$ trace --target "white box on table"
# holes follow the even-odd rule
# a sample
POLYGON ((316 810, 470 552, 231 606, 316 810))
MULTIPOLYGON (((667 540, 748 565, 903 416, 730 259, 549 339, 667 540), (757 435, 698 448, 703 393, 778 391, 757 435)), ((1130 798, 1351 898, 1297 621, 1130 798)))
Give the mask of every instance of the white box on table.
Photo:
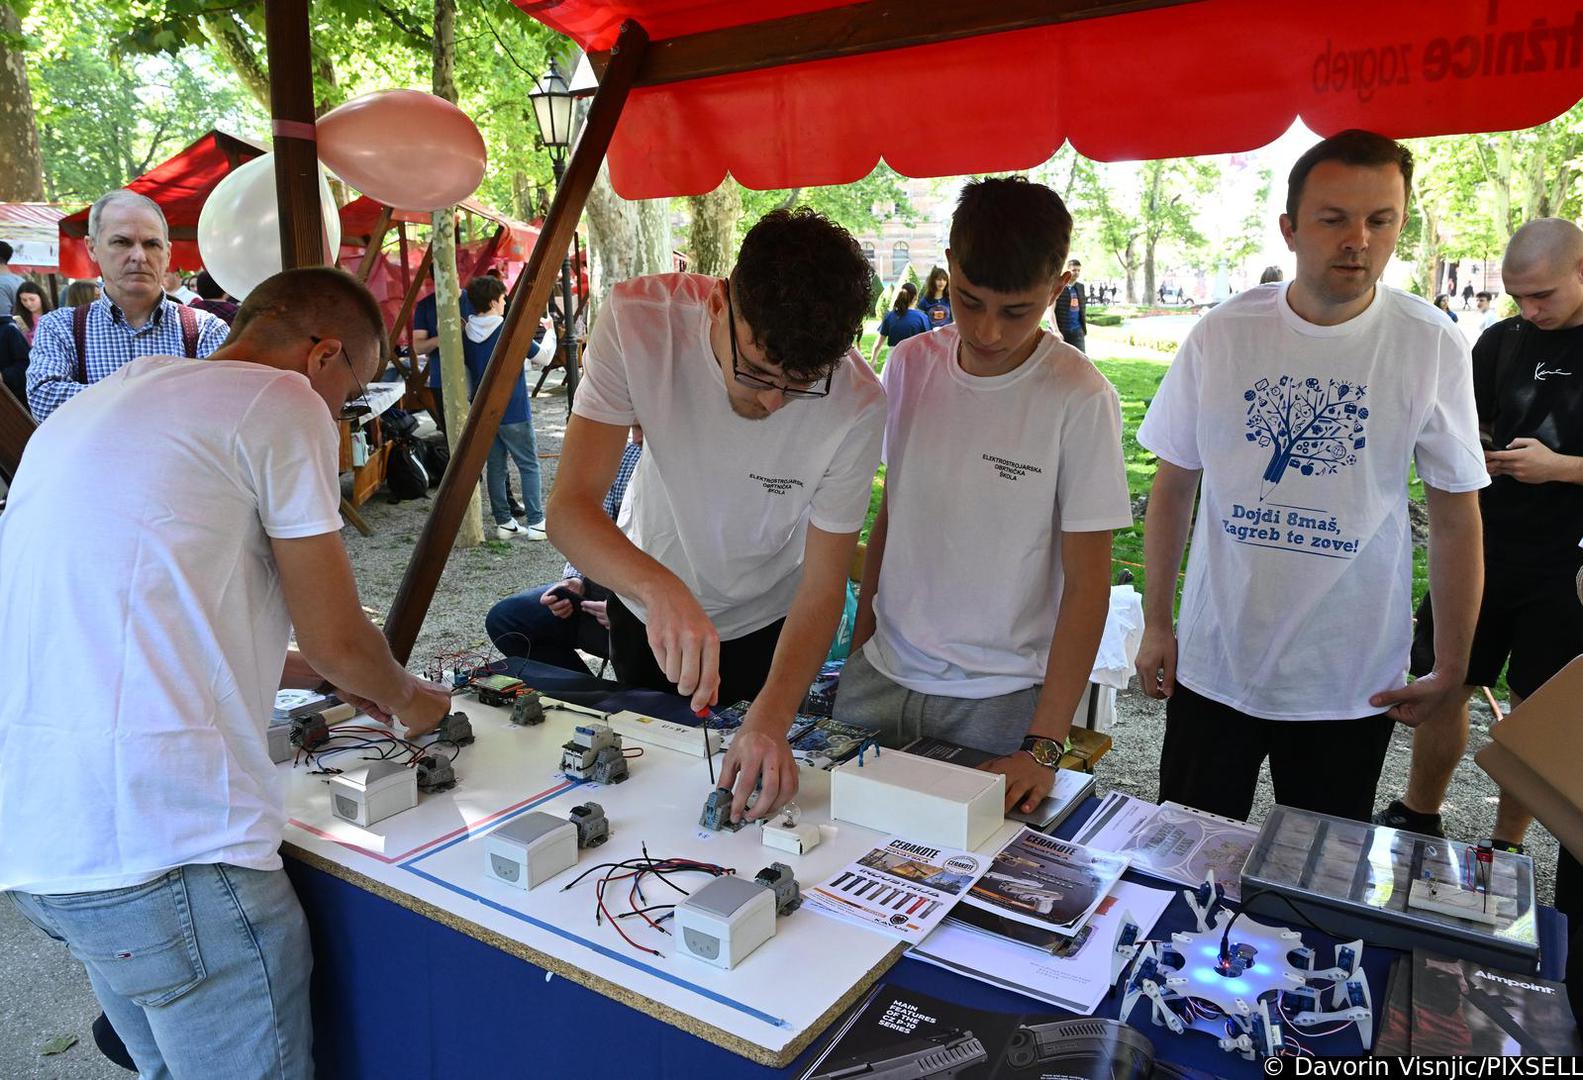
POLYGON ((362 767, 348 770, 330 779, 329 783, 332 814, 364 827, 417 805, 417 770, 402 764, 386 761, 376 761, 362 767))
POLYGON ((511 820, 485 836, 485 872, 490 878, 515 888, 531 889, 574 865, 577 859, 577 827, 571 820, 536 811, 511 820))
POLYGON ((934 846, 973 849, 987 841, 1004 821, 1005 778, 1001 775, 894 750, 868 752, 834 769, 831 774, 831 817, 934 846))

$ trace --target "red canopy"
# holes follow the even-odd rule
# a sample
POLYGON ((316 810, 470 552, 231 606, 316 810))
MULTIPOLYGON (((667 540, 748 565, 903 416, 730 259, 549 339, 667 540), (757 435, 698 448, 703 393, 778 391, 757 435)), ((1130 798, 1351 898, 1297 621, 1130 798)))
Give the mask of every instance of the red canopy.
POLYGON ((0 203, 0 238, 12 246, 11 269, 20 272, 54 273, 57 269, 59 245, 57 223, 66 214, 63 209, 53 203, 0 203))
MULTIPOLYGON (((203 267, 196 240, 196 229, 201 208, 215 185, 236 167, 267 152, 266 147, 214 129, 168 160, 127 184, 127 190, 150 197, 161 206, 171 230, 172 250, 171 269, 195 271, 203 267)), ((89 211, 85 207, 60 221, 60 266, 62 274, 74 278, 96 278, 99 272, 88 256, 85 242, 89 211)))
MULTIPOLYGON (((1530 127, 1554 118, 1583 97, 1583 8, 1550 0, 1334 0, 1322 6, 1254 0, 1203 0, 1164 8, 647 87, 632 92, 610 152, 612 182, 623 197, 638 199, 712 191, 728 172, 751 189, 848 183, 868 174, 882 157, 899 173, 919 177, 1029 168, 1048 159, 1065 141, 1097 161, 1243 152, 1272 142, 1298 118, 1321 134, 1361 126, 1399 138, 1530 127)), ((637 20, 654 42, 832 9, 852 9, 853 18, 897 5, 830 0, 756 0, 752 4, 700 0, 516 0, 523 9, 593 52, 609 48, 623 19, 637 20)), ((931 20, 929 5, 912 5, 911 20, 931 20)), ((797 42, 790 28, 765 37, 797 42)))

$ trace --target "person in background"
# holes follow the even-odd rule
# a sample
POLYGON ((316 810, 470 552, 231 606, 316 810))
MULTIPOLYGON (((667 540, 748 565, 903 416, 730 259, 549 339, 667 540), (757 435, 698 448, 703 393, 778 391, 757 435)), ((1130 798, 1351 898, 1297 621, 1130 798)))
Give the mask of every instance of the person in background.
POLYGON ((945 268, 937 266, 932 269, 925 282, 921 300, 918 301, 918 309, 929 318, 929 330, 938 329, 951 323, 953 319, 950 297, 949 274, 945 268))
MULTIPOLYGON (((1471 282, 1467 282, 1464 286, 1461 294, 1463 302, 1463 310, 1467 310, 1475 296, 1474 288, 1471 282)), ((1477 274, 1478 269, 1475 265, 1473 273, 1477 274)))
MULTIPOLYGON (((419 363, 419 357, 427 356, 426 382, 435 406, 428 411, 441 433, 446 431, 442 382, 442 363, 439 349, 437 296, 433 291, 417 302, 411 321, 411 353, 414 363, 419 363)), ((459 299, 460 315, 464 326, 474 311, 464 288, 459 299)))
POLYGON ((200 295, 188 287, 185 280, 176 271, 167 271, 163 276, 162 282, 167 296, 181 304, 188 305, 200 295))
POLYGON ((214 279, 205 269, 197 275, 196 284, 198 298, 190 302, 188 306, 212 314, 229 325, 233 323, 239 306, 214 279))
POLYGON ((103 292, 98 281, 85 279, 71 282, 66 289, 63 300, 63 309, 68 309, 80 306, 88 306, 103 296, 103 292))
MULTIPOLYGON (((486 633, 496 648, 506 656, 530 659, 585 675, 592 675, 579 651, 609 660, 611 652, 607 603, 612 593, 566 562, 561 580, 527 590, 496 602, 486 617, 486 633), (577 599, 573 601, 558 593, 572 593, 577 599)), ((633 426, 613 483, 606 494, 603 507, 611 521, 617 520, 627 487, 641 457, 643 440, 642 427, 633 426)))
POLYGON ((1088 298, 1085 285, 1079 280, 1082 268, 1080 261, 1076 258, 1069 260, 1067 268, 1069 280, 1056 299, 1052 307, 1056 328, 1061 337, 1080 352, 1086 352, 1086 310, 1088 298))
POLYGON ((107 294, 86 307, 79 325, 76 308, 62 308, 43 317, 36 332, 28 375, 29 404, 40 425, 60 406, 83 389, 140 356, 173 355, 202 358, 216 350, 226 338, 227 325, 211 315, 189 309, 165 295, 161 283, 170 259, 169 228, 159 204, 133 192, 117 190, 100 197, 90 208, 87 243, 89 258, 100 268, 107 294))
POLYGON ((9 263, 14 251, 13 246, 4 241, 0 241, 0 316, 13 314, 16 292, 25 279, 11 270, 9 263))
POLYGON ((18 287, 15 309, 13 313, 18 327, 31 347, 39 320, 52 309, 47 295, 41 287, 32 281, 25 281, 18 287))
POLYGON ((309 929, 279 854, 285 822, 284 793, 264 735, 277 688, 334 685, 340 697, 383 723, 398 715, 410 738, 431 731, 450 709, 450 691, 404 672, 363 610, 340 532, 336 416, 384 362, 384 320, 371 294, 344 271, 318 268, 285 271, 253 289, 228 340, 207 360, 152 354, 128 360, 61 406, 61 417, 34 432, 0 519, 0 777, 0 888, 39 931, 68 945, 143 1077, 240 1077, 296 1080, 313 1076, 309 929), (93 515, 91 556, 62 558, 62 537, 80 529, 85 505, 93 515))
MULTIPOLYGON (((498 539, 526 536, 529 541, 546 540, 539 460, 529 398, 519 360, 513 374, 515 385, 487 457, 486 484, 498 539), (525 525, 516 521, 507 495, 507 456, 516 462, 520 477, 525 525)), ((474 313, 468 317, 463 334, 463 351, 469 379, 469 393, 475 393, 500 337, 505 312, 507 289, 501 278, 483 274, 469 283, 466 291, 469 304, 474 313)), ((544 348, 537 341, 530 349, 538 351, 544 348)))
POLYGON ((1259 281, 1260 284, 1265 284, 1281 282, 1284 278, 1284 273, 1281 267, 1273 265, 1266 267, 1261 273, 1259 281))
POLYGON ((1204 315, 1186 336, 1137 431, 1138 443, 1159 457, 1145 522, 1145 631, 1135 662, 1144 694, 1167 702, 1158 797, 1241 820, 1248 816, 1266 757, 1279 804, 1364 821, 1370 817, 1394 725, 1430 722, 1461 702, 1483 574, 1477 490, 1489 483, 1480 447, 1471 358, 1464 336, 1425 300, 1379 284, 1405 223, 1414 160, 1406 147, 1374 133, 1350 129, 1310 147, 1291 169, 1281 231, 1297 262, 1294 278, 1280 285, 1242 291, 1204 315), (1412 642, 1413 555, 1407 478, 1413 465, 1424 485, 1432 542, 1428 571, 1436 616, 1436 669, 1409 683, 1405 676, 1412 642), (1174 590, 1197 499, 1198 509, 1177 626, 1173 629, 1174 590))
POLYGON ((898 289, 892 309, 886 313, 879 326, 878 333, 869 366, 877 366, 880 350, 884 346, 894 349, 900 342, 930 329, 928 318, 924 313, 912 307, 917 295, 917 288, 910 282, 903 282, 898 289))
POLYGON ((1435 307, 1439 309, 1449 317, 1454 324, 1458 321, 1458 316, 1451 310, 1449 294, 1441 293, 1435 297, 1433 302, 1435 307))
POLYGON ((1501 321, 1499 313, 1492 307, 1493 295, 1485 290, 1476 294, 1476 310, 1480 317, 1479 324, 1480 334, 1501 321))
POLYGON ((16 320, 10 316, 0 316, 0 382, 26 406, 26 372, 29 361, 29 344, 16 320))

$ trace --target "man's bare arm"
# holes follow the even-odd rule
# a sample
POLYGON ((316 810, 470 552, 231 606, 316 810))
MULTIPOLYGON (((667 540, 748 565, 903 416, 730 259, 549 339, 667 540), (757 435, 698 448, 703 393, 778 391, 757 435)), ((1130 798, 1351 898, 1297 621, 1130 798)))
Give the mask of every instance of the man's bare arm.
POLYGON ((871 529, 865 552, 865 559, 858 600, 858 606, 851 649, 854 653, 873 636, 876 628, 876 618, 873 606, 881 571, 888 534, 888 493, 882 495, 881 504, 871 529))
POLYGON ((1176 581, 1181 568, 1202 471, 1186 469, 1160 459, 1150 494, 1144 529, 1145 549, 1145 630, 1136 663, 1141 689, 1148 697, 1169 698, 1174 691, 1177 654, 1173 617, 1176 581))

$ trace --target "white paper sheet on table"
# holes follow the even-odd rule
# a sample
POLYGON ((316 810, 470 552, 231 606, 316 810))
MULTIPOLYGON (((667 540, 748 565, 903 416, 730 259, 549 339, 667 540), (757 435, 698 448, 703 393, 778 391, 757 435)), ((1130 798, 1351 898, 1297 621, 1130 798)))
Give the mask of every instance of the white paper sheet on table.
POLYGON ((912 956, 978 980, 1018 992, 1083 1015, 1092 1014, 1111 987, 1111 955, 1121 916, 1126 913, 1140 926, 1140 936, 1148 936, 1170 902, 1174 893, 1124 881, 1118 882, 1088 922, 1092 930, 1083 946, 1074 956, 1058 957, 947 921, 911 950, 912 956))
POLYGON ((1231 901, 1240 901, 1240 870, 1258 836, 1258 827, 1170 802, 1158 805, 1114 790, 1108 793, 1074 838, 1078 843, 1127 855, 1134 870, 1183 885, 1197 886, 1211 870, 1231 901))

